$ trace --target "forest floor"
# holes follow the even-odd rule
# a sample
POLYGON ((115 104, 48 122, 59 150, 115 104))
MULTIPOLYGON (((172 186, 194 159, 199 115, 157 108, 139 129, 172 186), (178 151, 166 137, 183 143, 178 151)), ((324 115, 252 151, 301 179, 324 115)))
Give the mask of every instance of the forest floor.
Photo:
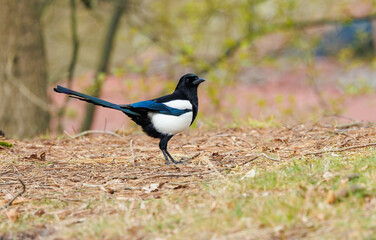
POLYGON ((273 127, 260 129, 245 128, 204 130, 194 129, 173 138, 169 144, 169 152, 178 159, 183 156, 195 157, 187 163, 167 166, 159 149, 157 140, 149 138, 142 133, 133 133, 120 136, 108 135, 65 136, 58 138, 40 138, 29 140, 3 139, 15 147, 0 147, 0 239, 230 239, 362 239, 376 235, 376 129, 372 124, 357 122, 343 125, 317 124, 273 127))

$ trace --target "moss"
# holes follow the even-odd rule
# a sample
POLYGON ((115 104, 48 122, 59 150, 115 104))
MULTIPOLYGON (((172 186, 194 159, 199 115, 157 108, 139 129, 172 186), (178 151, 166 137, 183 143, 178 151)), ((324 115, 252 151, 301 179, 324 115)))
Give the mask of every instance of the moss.
POLYGON ((14 145, 10 143, 2 141, 0 141, 0 146, 9 147, 14 147, 14 145))

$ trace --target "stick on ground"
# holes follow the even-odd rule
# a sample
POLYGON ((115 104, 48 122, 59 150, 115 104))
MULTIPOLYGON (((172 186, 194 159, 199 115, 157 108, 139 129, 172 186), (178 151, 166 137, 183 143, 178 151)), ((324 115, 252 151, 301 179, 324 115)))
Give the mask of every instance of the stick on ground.
POLYGON ((83 132, 82 132, 76 135, 72 136, 72 138, 77 138, 85 135, 92 134, 106 134, 110 135, 120 138, 122 137, 120 135, 113 132, 107 131, 90 130, 88 130, 83 132))
POLYGON ((26 187, 24 183, 21 179, 19 179, 17 180, 21 183, 22 187, 22 190, 15 195, 4 207, 5 208, 6 208, 10 207, 15 200, 17 198, 23 194, 24 192, 25 194, 26 188, 26 187))
POLYGON ((326 150, 319 151, 313 152, 308 152, 303 154, 304 156, 307 155, 314 155, 326 153, 341 152, 346 151, 351 149, 362 148, 373 146, 376 146, 376 143, 370 143, 368 144, 360 145, 356 145, 348 147, 338 149, 326 150))

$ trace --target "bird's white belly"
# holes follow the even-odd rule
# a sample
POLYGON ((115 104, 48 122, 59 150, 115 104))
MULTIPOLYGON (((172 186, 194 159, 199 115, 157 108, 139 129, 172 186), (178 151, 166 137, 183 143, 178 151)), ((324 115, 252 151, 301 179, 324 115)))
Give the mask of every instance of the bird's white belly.
POLYGON ((158 132, 169 135, 173 135, 182 131, 183 131, 189 127, 191 123, 193 115, 191 111, 178 116, 168 115, 156 113, 150 113, 149 117, 151 118, 151 121, 154 127, 158 132))

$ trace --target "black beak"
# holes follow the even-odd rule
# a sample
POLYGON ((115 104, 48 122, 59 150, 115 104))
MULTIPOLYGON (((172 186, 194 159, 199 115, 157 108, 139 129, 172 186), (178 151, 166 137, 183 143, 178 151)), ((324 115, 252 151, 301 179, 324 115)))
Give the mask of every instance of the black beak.
POLYGON ((203 82, 206 81, 206 80, 202 78, 199 78, 193 81, 194 86, 195 85, 198 85, 203 82))

